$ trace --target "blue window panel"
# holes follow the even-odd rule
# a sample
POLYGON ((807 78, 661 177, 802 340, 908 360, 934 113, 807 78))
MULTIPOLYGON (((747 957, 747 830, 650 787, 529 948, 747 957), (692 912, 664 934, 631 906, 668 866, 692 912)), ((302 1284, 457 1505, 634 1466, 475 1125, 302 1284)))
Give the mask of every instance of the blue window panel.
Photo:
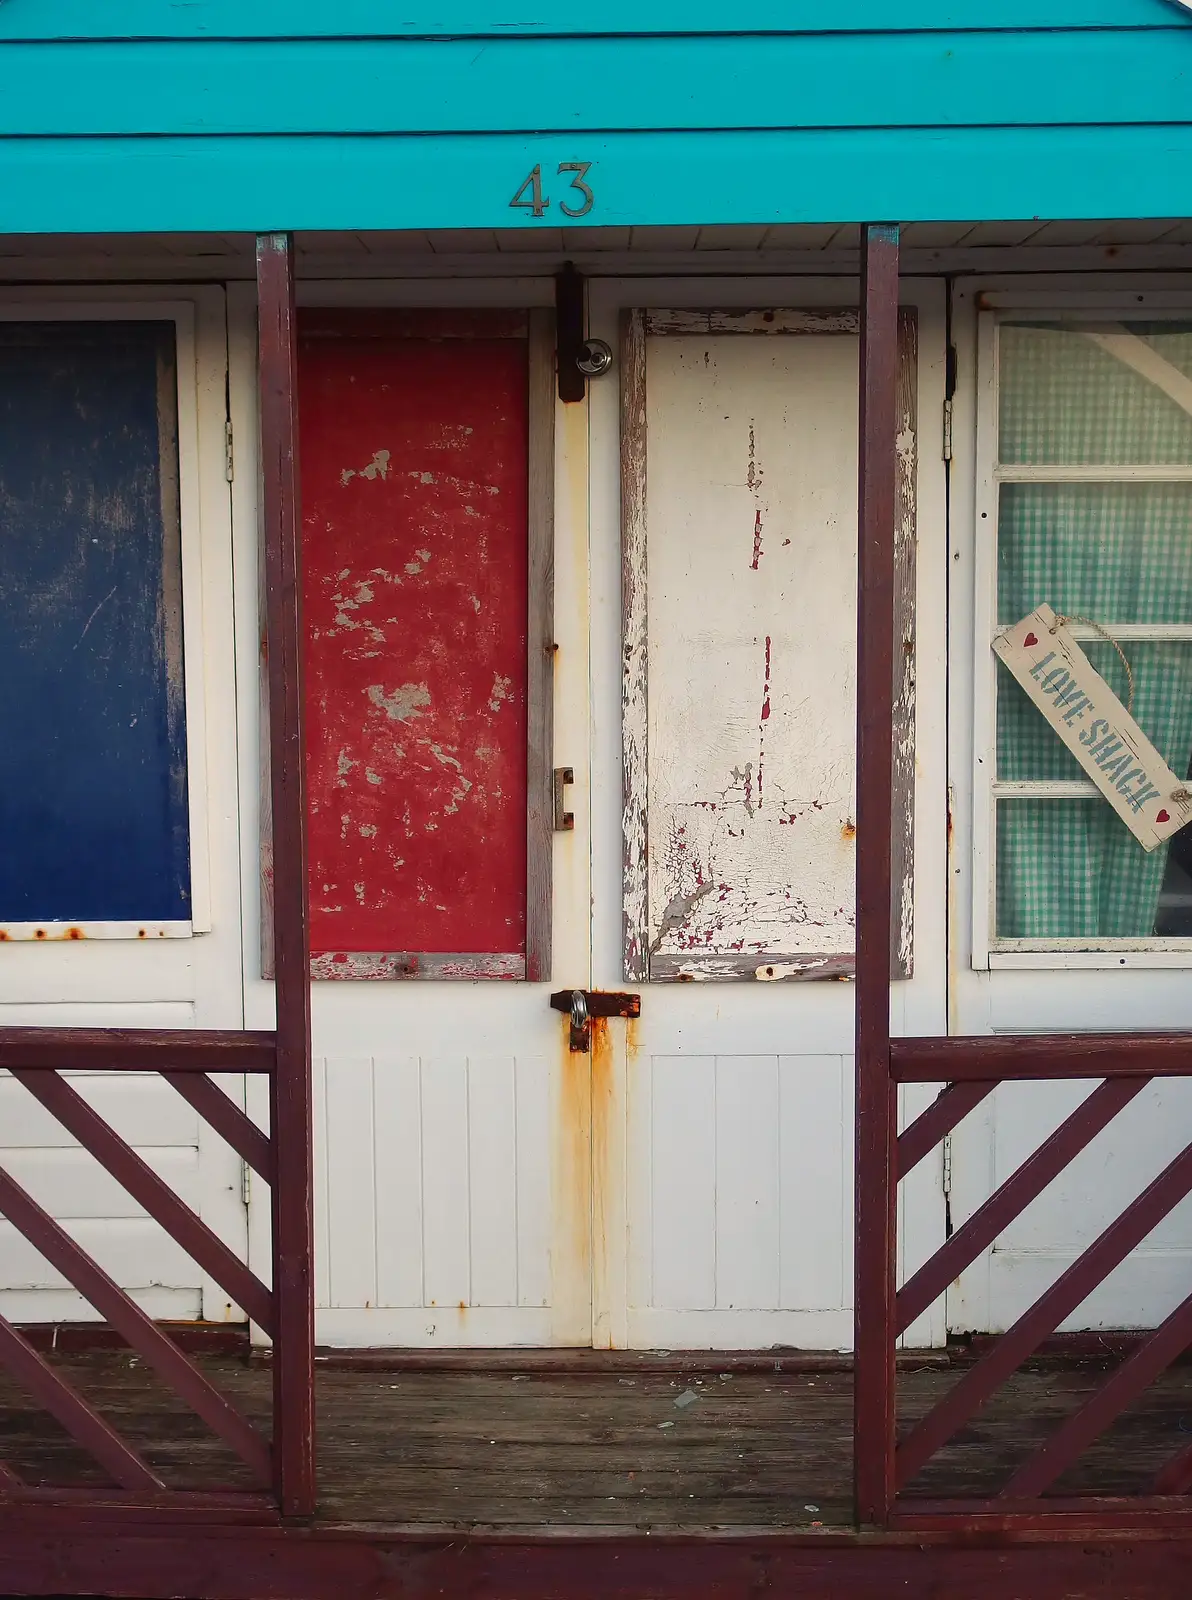
POLYGON ((183 671, 175 333, 171 321, 0 323, 0 922, 177 921, 191 918, 183 671))

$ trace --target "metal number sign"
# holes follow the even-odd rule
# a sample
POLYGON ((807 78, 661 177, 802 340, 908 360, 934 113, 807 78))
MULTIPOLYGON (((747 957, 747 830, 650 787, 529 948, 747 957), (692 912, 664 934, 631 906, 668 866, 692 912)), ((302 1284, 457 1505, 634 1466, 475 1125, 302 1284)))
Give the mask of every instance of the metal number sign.
MULTIPOLYGON (((595 198, 592 189, 585 180, 591 166, 591 162, 563 162, 557 166, 556 175, 572 174, 568 192, 574 189, 582 204, 568 204, 566 199, 558 201, 558 208, 566 216, 574 219, 585 215, 592 210, 595 198)), ((511 207, 529 210, 536 219, 540 219, 551 205, 550 199, 544 195, 541 164, 536 164, 524 180, 509 203, 511 207)))

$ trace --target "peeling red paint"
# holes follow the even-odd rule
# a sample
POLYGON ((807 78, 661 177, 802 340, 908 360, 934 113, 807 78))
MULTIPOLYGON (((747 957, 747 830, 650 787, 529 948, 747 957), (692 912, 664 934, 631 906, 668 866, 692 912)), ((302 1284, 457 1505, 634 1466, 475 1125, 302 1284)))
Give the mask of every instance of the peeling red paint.
POLYGON ((762 535, 763 529, 761 508, 755 510, 755 516, 753 542, 753 553, 751 565, 752 570, 757 572, 762 554, 762 535))
POLYGON ((523 953, 526 859, 527 347, 521 339, 477 337, 438 339, 395 327, 385 313, 320 314, 303 322, 300 353, 312 952, 342 971, 349 954, 393 951, 523 953))
POLYGON ((746 478, 746 483, 755 501, 755 510, 751 569, 757 572, 763 554, 762 545, 763 522, 761 506, 757 504, 763 473, 756 460, 756 434, 755 421, 751 419, 749 430, 749 457, 746 478))
POLYGON ((765 639, 764 672, 763 692, 759 723, 759 754, 757 774, 758 809, 761 810, 763 791, 763 771, 765 755, 765 725, 771 715, 771 700, 770 696, 771 676, 772 642, 771 636, 767 635, 765 639))

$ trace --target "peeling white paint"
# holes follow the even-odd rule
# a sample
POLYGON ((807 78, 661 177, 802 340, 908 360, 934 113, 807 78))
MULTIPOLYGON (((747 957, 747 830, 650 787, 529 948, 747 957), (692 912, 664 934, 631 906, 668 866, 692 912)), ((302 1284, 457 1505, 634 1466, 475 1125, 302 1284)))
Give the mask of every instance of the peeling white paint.
POLYGON ((431 699, 427 683, 405 683, 391 694, 386 694, 383 685, 370 685, 367 690, 368 699, 392 720, 404 723, 420 715, 423 708, 429 706, 431 699))
POLYGON ((344 468, 340 474, 340 483, 345 486, 357 477, 372 481, 378 479, 385 480, 388 476, 391 453, 387 448, 374 452, 371 460, 364 468, 358 469, 344 468))
POLYGON ((513 700, 513 686, 511 677, 494 674, 493 682, 488 701, 488 708, 495 713, 499 712, 502 702, 513 700))

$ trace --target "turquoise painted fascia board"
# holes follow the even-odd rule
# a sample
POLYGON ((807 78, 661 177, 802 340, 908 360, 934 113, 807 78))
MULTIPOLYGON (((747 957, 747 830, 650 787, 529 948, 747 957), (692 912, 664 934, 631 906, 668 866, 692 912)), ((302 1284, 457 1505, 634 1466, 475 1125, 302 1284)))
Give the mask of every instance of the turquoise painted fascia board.
POLYGON ((1158 30, 890 35, 877 42, 865 35, 578 40, 242 42, 29 45, 0 42, 0 135, 532 132, 539 131, 1192 122, 1192 27, 1158 30))
MULTIPOLYGON (((12 39, 392 36, 443 35, 717 33, 724 30, 727 9, 721 0, 602 0, 585 8, 558 0, 389 0, 0 0, 0 37, 12 39)), ((753 0, 734 21, 753 31, 871 31, 984 28, 1065 28, 1160 25, 1181 9, 1169 0, 907 0, 901 6, 882 0, 753 0)))
POLYGON ((1051 128, 627 134, 575 137, 454 136, 83 139, 0 140, 0 233, 453 229, 568 226, 558 206, 570 174, 556 177, 558 163, 585 160, 596 201, 582 226, 754 223, 1187 216, 1192 213, 1192 126, 1135 126, 1122 128, 1051 128), (539 223, 509 203, 533 165, 541 164, 549 206, 539 223))

